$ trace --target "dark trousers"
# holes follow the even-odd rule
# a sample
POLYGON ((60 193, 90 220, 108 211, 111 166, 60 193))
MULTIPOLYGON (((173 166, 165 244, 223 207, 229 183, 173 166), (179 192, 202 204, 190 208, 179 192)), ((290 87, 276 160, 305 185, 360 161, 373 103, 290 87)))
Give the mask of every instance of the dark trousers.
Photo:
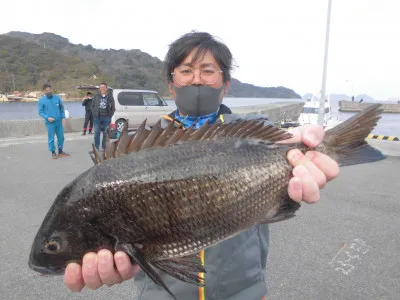
POLYGON ((96 149, 99 149, 100 143, 100 135, 101 131, 103 133, 102 142, 102 149, 104 149, 105 145, 105 140, 108 128, 109 128, 111 121, 111 117, 105 116, 94 117, 94 142, 96 149))
POLYGON ((83 127, 83 130, 85 133, 88 128, 90 133, 91 132, 93 128, 93 116, 91 111, 86 111, 85 115, 85 119, 83 127), (87 128, 88 124, 90 124, 89 126, 91 127, 87 128))

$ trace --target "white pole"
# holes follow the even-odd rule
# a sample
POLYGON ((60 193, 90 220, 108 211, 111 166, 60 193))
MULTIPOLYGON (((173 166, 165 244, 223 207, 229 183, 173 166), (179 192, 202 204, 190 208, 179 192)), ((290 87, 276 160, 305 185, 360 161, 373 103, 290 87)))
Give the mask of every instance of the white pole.
POLYGON ((328 52, 329 44, 329 38, 330 24, 330 20, 331 8, 332 0, 329 0, 328 7, 327 22, 326 29, 325 50, 324 60, 323 73, 322 85, 320 103, 318 119, 318 124, 322 126, 324 122, 325 100, 326 79, 327 71, 328 52))

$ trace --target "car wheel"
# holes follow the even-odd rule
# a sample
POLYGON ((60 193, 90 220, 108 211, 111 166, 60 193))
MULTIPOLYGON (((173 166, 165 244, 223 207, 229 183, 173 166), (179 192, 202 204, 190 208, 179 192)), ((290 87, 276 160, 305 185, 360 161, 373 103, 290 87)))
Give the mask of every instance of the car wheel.
POLYGON ((116 129, 118 132, 122 132, 122 130, 123 130, 126 123, 127 122, 123 119, 120 119, 116 121, 116 129))

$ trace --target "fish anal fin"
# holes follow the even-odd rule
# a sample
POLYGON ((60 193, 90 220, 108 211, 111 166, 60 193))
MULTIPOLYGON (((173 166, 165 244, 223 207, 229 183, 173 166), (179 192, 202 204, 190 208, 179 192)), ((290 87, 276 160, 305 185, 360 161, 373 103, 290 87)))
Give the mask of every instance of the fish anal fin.
POLYGON ((199 286, 205 286, 204 279, 198 275, 201 273, 207 273, 203 266, 200 259, 198 255, 192 255, 188 256, 153 262, 154 266, 173 277, 185 282, 199 286))
POLYGON ((301 204, 292 200, 288 195, 284 196, 284 200, 282 201, 280 206, 274 211, 270 211, 267 216, 258 223, 260 224, 268 224, 282 221, 287 220, 294 217, 297 210, 300 208, 301 204))
POLYGON ((143 254, 140 250, 130 244, 123 244, 118 246, 118 248, 123 251, 127 253, 131 259, 132 263, 139 265, 144 272, 157 284, 161 286, 176 300, 178 300, 176 298, 163 281, 151 265, 148 263, 143 254))

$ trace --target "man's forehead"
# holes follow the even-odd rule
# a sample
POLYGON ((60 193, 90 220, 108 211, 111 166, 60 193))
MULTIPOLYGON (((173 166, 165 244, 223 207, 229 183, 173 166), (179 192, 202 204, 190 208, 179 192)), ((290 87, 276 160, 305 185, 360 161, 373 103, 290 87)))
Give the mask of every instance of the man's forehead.
POLYGON ((216 64, 216 60, 214 56, 211 52, 211 51, 204 49, 195 49, 183 60, 182 64, 186 64, 184 65, 190 64, 195 65, 193 64, 198 64, 202 65, 207 64, 216 64))

